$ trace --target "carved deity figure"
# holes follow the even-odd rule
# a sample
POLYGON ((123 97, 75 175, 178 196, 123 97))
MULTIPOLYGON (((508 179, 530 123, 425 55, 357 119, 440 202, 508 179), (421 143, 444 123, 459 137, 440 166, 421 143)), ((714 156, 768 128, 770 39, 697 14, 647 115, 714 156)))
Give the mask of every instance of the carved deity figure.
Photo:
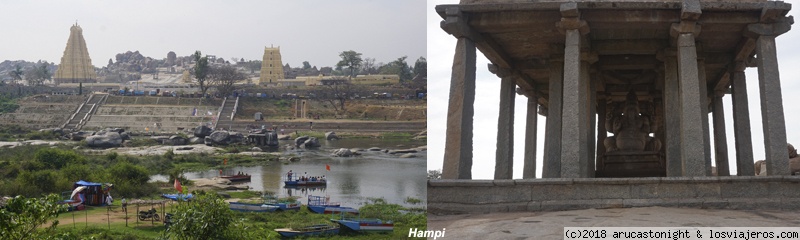
POLYGON ((615 135, 605 139, 604 144, 606 148, 606 152, 622 151, 629 152, 634 152, 649 151, 658 152, 662 146, 659 140, 649 136, 652 131, 650 116, 642 115, 636 94, 631 90, 627 95, 623 111, 620 114, 613 110, 608 113, 606 117, 606 129, 615 135))

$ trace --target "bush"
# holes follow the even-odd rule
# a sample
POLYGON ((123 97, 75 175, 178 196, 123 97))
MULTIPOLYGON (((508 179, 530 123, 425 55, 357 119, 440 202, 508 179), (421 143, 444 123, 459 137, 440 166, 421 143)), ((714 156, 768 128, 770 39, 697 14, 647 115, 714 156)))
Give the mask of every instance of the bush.
POLYGON ((69 150, 63 150, 52 148, 43 148, 36 151, 36 153, 34 157, 36 161, 41 163, 45 166, 42 166, 49 169, 60 169, 64 167, 68 164, 85 164, 86 160, 84 157, 79 155, 73 151, 69 150))

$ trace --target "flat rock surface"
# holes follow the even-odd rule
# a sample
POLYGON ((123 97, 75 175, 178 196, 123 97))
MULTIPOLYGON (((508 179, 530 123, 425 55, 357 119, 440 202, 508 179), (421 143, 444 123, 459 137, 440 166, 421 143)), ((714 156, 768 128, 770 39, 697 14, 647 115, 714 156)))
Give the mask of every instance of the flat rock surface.
POLYGON ((443 215, 428 215, 428 230, 441 230, 446 227, 446 236, 442 239, 563 239, 563 227, 793 227, 800 226, 800 210, 788 211, 695 209, 687 208, 644 207, 639 208, 593 209, 551 212, 524 212, 477 214, 443 215))

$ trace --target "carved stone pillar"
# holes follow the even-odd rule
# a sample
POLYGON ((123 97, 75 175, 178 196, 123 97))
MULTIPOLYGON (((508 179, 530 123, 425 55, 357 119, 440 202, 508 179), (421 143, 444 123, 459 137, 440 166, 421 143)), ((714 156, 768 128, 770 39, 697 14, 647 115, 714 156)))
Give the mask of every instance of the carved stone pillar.
POLYGON ((717 173, 718 176, 730 176, 730 173, 728 161, 728 153, 724 114, 722 97, 724 96, 724 92, 716 92, 713 101, 713 110, 714 136, 715 155, 716 159, 717 173))
POLYGON ((495 65, 489 64, 489 70, 501 78, 501 83, 499 107, 497 132, 496 153, 496 159, 494 179, 512 179, 513 173, 514 117, 515 90, 516 86, 514 79, 509 69, 503 69, 499 68, 495 65))
MULTIPOLYGON (((677 38, 677 51, 679 76, 681 115, 681 152, 682 170, 683 176, 706 176, 708 172, 706 165, 705 146, 707 132, 704 132, 703 121, 703 114, 708 114, 702 111, 707 93, 701 91, 702 87, 700 85, 697 51, 695 43, 695 35, 699 34, 700 28, 694 21, 685 20, 678 24, 673 24, 671 33, 677 38)), ((699 18, 699 3, 697 3, 696 11, 699 18)), ((688 6, 684 3, 684 12, 688 6)), ((693 1, 685 1, 685 3, 693 1)))
POLYGON ((788 16, 775 23, 769 24, 754 24, 748 25, 745 33, 756 36, 756 61, 758 68, 762 118, 766 157, 767 175, 790 175, 787 149, 786 132, 779 72, 776 50, 775 37, 788 31, 793 20, 788 16))
POLYGON ((456 37, 457 41, 452 70, 447 118, 446 141, 442 175, 442 179, 471 179, 472 155, 473 120, 474 110, 476 65, 476 47, 474 42, 466 37, 462 27, 466 21, 459 11, 448 11, 447 19, 442 22, 442 28, 456 37))
POLYGON ((550 61, 549 96, 546 122, 543 167, 542 178, 557 178, 561 177, 561 134, 563 83, 563 58, 561 59, 554 59, 550 61))
POLYGON ((736 156, 737 176, 754 176, 752 137, 751 136, 747 90, 744 71, 745 66, 743 62, 739 62, 735 70, 731 72, 732 84, 731 83, 734 131, 735 141, 736 156))
POLYGON ((663 104, 664 108, 665 142, 664 146, 666 158, 666 176, 671 177, 675 177, 682 176, 681 145, 681 115, 680 92, 680 88, 678 76, 678 68, 675 49, 670 50, 666 50, 662 53, 665 71, 664 76, 665 80, 664 83, 663 104))
POLYGON ((537 103, 538 96, 536 91, 530 91, 527 95, 528 99, 527 104, 526 129, 525 134, 525 145, 524 156, 523 179, 536 178, 536 172, 537 128, 538 115, 537 112, 538 101, 537 103))

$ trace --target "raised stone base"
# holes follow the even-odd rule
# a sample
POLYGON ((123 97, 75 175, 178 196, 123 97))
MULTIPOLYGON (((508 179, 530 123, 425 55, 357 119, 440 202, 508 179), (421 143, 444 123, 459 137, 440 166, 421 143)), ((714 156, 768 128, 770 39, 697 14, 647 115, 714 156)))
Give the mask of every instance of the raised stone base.
POLYGON ((658 206, 669 207, 686 207, 724 209, 797 209, 800 205, 800 191, 795 191, 800 184, 800 176, 728 176, 724 177, 679 177, 592 179, 574 178, 506 180, 429 180, 428 185, 428 209, 430 213, 478 213, 528 211, 553 211, 598 208, 620 208, 658 206))
POLYGON ((666 177, 666 169, 662 155, 656 152, 625 152, 620 151, 616 152, 606 153, 596 171, 595 177, 666 177))

